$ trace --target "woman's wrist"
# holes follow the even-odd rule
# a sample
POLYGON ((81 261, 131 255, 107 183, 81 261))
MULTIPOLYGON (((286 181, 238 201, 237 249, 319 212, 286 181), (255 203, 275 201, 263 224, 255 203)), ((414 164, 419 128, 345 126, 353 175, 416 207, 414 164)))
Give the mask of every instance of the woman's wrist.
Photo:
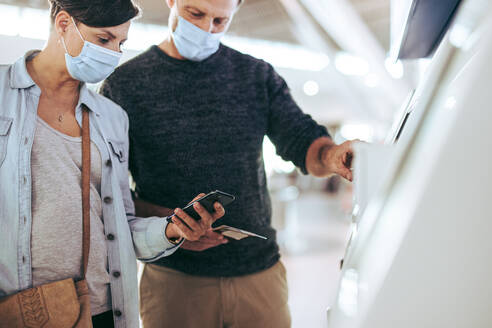
POLYGON ((172 243, 174 244, 178 244, 180 242, 182 238, 177 229, 174 223, 168 223, 165 230, 165 235, 168 240, 172 243))

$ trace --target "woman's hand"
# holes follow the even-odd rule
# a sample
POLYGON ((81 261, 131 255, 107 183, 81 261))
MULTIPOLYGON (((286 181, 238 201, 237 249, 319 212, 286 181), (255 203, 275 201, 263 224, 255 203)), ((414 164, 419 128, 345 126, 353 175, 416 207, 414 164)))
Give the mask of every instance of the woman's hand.
MULTIPOLYGON (((166 231, 166 235, 169 240, 177 240, 178 243, 183 238, 189 241, 198 241, 203 236, 210 232, 212 224, 218 219, 224 216, 225 211, 221 204, 217 202, 214 205, 214 213, 209 213, 200 203, 196 202, 193 206, 195 210, 200 216, 201 220, 197 221, 187 214, 180 208, 176 208, 174 211, 174 215, 172 218, 172 224, 168 224, 166 231)), ((192 202, 206 195, 202 193, 193 199, 192 202)))

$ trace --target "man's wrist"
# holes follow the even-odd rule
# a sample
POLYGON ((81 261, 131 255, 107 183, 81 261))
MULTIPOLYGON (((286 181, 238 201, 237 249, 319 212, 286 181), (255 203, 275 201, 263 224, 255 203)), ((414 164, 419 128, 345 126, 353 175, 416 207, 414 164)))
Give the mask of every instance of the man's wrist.
POLYGON ((332 150, 335 145, 334 143, 332 144, 326 144, 321 147, 319 151, 319 161, 323 167, 329 167, 330 160, 329 157, 329 152, 332 150))

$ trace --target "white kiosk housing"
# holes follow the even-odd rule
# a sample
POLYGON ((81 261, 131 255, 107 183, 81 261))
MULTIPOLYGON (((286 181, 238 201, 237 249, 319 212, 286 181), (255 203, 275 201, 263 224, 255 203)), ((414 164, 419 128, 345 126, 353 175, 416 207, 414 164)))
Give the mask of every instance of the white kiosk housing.
MULTIPOLYGON (((345 257, 336 301, 328 312, 329 328, 423 328, 427 327, 478 328, 492 327, 492 0, 463 0, 434 56, 425 81, 419 86, 414 95, 419 100, 409 102, 414 107, 396 144, 387 146, 391 149, 383 160, 385 168, 378 173, 378 185, 373 191, 360 193, 369 196, 364 207, 354 218, 354 232, 345 257)), ((362 164, 359 160, 356 164, 356 181, 367 181, 363 174, 362 164)), ((370 148, 362 151, 370 154, 370 148)))

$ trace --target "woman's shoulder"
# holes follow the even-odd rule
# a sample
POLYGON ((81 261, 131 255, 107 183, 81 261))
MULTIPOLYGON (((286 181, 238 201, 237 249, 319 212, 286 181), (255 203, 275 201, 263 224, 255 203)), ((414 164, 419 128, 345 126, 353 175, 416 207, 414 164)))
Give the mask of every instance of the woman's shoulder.
POLYGON ((99 119, 106 123, 110 125, 120 127, 127 131, 128 127, 128 116, 125 110, 119 105, 114 102, 110 99, 92 90, 88 90, 87 97, 89 98, 91 105, 95 106, 94 110, 99 114, 99 119))
POLYGON ((123 108, 119 105, 110 99, 100 94, 93 90, 88 90, 88 95, 99 108, 109 115, 114 116, 126 116, 126 114, 123 108))
POLYGON ((17 90, 13 86, 11 79, 11 71, 13 64, 2 64, 0 67, 0 116, 4 116, 7 115, 6 111, 12 106, 7 106, 17 99, 17 90))
POLYGON ((0 88, 3 89, 7 87, 12 86, 12 83, 10 83, 11 77, 11 71, 14 64, 0 64, 0 88))

